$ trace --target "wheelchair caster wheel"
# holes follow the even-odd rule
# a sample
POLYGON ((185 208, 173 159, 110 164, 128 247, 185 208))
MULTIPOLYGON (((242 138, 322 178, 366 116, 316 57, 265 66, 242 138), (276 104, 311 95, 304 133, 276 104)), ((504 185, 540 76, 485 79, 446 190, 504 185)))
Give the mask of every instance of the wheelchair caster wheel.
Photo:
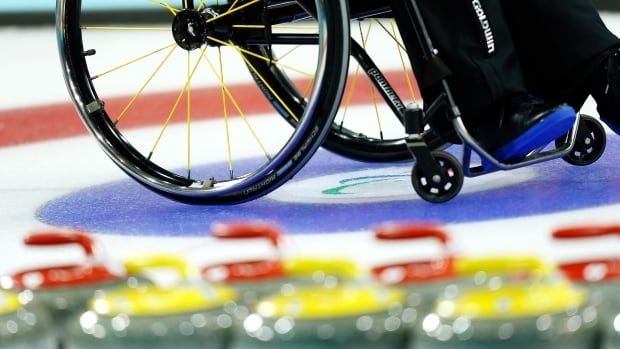
POLYGON ((432 154, 436 162, 440 169, 439 173, 425 174, 417 163, 413 166, 412 173, 412 184, 417 194, 423 199, 432 203, 440 203, 448 201, 455 197, 461 190, 464 180, 464 176, 461 164, 458 160, 451 155, 444 152, 433 152, 432 154))
MULTIPOLYGON (((586 115, 582 115, 580 121, 577 133, 576 141, 574 146, 570 153, 562 158, 568 163, 577 166, 587 166, 592 164, 598 160, 603 154, 606 147, 606 133, 603 127, 597 119, 586 115)), ((556 144, 560 143, 564 140, 557 140, 556 144)))

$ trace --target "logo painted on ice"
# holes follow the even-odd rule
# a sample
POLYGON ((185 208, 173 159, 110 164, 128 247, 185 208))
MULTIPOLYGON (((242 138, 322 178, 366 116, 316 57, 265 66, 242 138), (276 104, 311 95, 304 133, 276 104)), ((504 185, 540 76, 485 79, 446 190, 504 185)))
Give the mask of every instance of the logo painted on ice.
POLYGON ((381 175, 379 176, 368 176, 356 178, 344 179, 340 181, 341 185, 330 188, 325 189, 321 192, 326 195, 355 195, 355 189, 368 184, 383 182, 396 179, 402 179, 403 175, 381 175))
POLYGON ((277 191, 270 194, 269 198, 277 201, 303 203, 341 204, 352 203, 366 203, 417 199, 411 187, 410 180, 410 166, 405 167, 392 167, 381 169, 375 169, 316 176, 296 182, 288 183, 277 191))
MULTIPOLYGON (((289 183, 269 195, 270 199, 283 202, 294 203, 319 204, 357 204, 402 201, 404 200, 411 201, 421 200, 412 188, 410 177, 411 167, 392 167, 377 169, 370 169, 312 177, 289 183)), ((534 169, 528 168, 510 173, 500 172, 477 178, 468 178, 461 193, 470 193, 486 191, 511 186, 534 178, 538 175, 534 169)))

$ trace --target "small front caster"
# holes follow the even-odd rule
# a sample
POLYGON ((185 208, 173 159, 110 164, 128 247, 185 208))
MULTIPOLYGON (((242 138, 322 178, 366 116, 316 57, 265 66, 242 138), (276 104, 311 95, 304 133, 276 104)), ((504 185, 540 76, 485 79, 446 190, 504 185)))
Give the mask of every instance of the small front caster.
MULTIPOLYGON (((606 146, 606 134, 605 130, 598 120, 590 116, 582 115, 579 124, 575 144, 570 153, 562 158, 568 163, 577 166, 587 166, 596 162, 604 153, 606 146)), ((556 144, 567 141, 565 140, 559 139, 556 144)))
POLYGON ((450 154, 440 151, 436 151, 431 154, 439 168, 439 173, 424 173, 418 163, 414 164, 412 171, 412 184, 417 194, 423 199, 432 203, 440 203, 448 201, 455 197, 461 190, 464 180, 464 175, 460 162, 450 154))

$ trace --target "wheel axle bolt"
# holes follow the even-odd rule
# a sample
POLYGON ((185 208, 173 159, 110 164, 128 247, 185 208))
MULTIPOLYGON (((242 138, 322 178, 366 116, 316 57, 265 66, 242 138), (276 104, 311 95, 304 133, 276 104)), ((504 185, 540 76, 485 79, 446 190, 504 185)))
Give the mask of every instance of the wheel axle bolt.
POLYGON ((189 51, 196 50, 206 43, 206 37, 211 29, 207 24, 205 19, 198 11, 186 9, 179 12, 174 18, 172 26, 172 31, 175 42, 183 49, 189 51))
POLYGON ((433 183, 440 183, 441 181, 441 176, 439 175, 434 175, 432 178, 433 183))

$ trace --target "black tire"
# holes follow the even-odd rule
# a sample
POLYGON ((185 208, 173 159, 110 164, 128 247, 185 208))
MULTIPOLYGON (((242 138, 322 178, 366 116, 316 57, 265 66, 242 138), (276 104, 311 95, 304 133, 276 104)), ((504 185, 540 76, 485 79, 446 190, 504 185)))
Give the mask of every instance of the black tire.
MULTIPOLYGON (((286 18, 281 13, 293 13, 312 18, 310 12, 315 14, 314 20, 321 30, 313 47, 317 53, 314 88, 311 96, 298 115, 299 121, 289 137, 273 151, 265 151, 265 158, 261 164, 238 175, 231 170, 229 175, 195 174, 188 162, 186 173, 178 169, 178 165, 170 165, 155 161, 152 153, 131 140, 106 108, 106 95, 101 94, 90 70, 90 56, 96 52, 91 44, 85 45, 83 32, 90 29, 84 4, 99 0, 57 0, 57 30, 60 54, 67 86, 80 116, 89 130, 94 135, 106 154, 125 172, 152 191, 174 200, 194 204, 231 204, 245 202, 269 193, 287 181, 310 159, 327 135, 342 96, 348 64, 349 30, 347 3, 343 1, 315 0, 312 11, 306 11, 293 2, 265 0, 253 5, 244 0, 234 2, 235 9, 221 10, 223 21, 238 23, 261 23, 267 28, 265 18, 286 18)), ((239 61, 250 57, 245 34, 236 34, 248 28, 236 29, 231 25, 227 25, 229 41, 213 46, 211 41, 199 44, 202 55, 198 57, 194 70, 190 73, 191 51, 187 55, 187 82, 181 90, 180 99, 190 88, 190 80, 206 52, 220 46, 231 49, 239 61)), ((163 12, 172 11, 171 21, 178 21, 179 13, 195 10, 162 8, 163 12)), ((222 91, 223 104, 229 103, 224 95, 225 85, 223 77, 212 71, 223 86, 222 91)), ((215 31, 205 32, 204 39, 209 35, 217 38, 220 33, 215 31)), ((163 124, 160 137, 164 134, 170 118, 163 124)), ((113 22, 114 14, 103 13, 109 20, 113 22)), ((212 17, 208 20, 217 25, 219 18, 212 17)), ((188 130, 187 153, 191 147, 188 130)), ((123 32, 124 39, 134 31, 123 32)), ((131 82, 120 79, 119 85, 131 82)), ((183 42, 174 37, 179 47, 183 42)), ((146 22, 143 16, 135 21, 146 22)), ((188 108, 191 100, 187 92, 188 108)), ((180 68, 181 74, 185 74, 184 68, 180 68)), ((158 146, 159 138, 152 149, 158 146)), ((225 125, 228 133, 228 119, 225 125)), ((136 44, 142 43, 136 39, 136 44)))
MULTIPOLYGON (((599 121, 593 117, 585 115, 581 115, 574 147, 569 154, 563 157, 563 160, 572 165, 579 166, 588 166, 598 161, 603 154, 606 148, 606 134, 605 130, 599 121)), ((565 137, 556 141, 556 146, 560 146, 568 140, 565 137)))
POLYGON ((461 164, 458 160, 451 155, 442 151, 436 151, 431 153, 440 169, 440 173, 436 174, 425 174, 417 163, 413 166, 411 178, 414 189, 421 198, 432 203, 442 203, 450 200, 457 196, 461 190, 464 180, 464 176, 461 164), (438 176, 437 181, 433 181, 434 176, 438 176))

